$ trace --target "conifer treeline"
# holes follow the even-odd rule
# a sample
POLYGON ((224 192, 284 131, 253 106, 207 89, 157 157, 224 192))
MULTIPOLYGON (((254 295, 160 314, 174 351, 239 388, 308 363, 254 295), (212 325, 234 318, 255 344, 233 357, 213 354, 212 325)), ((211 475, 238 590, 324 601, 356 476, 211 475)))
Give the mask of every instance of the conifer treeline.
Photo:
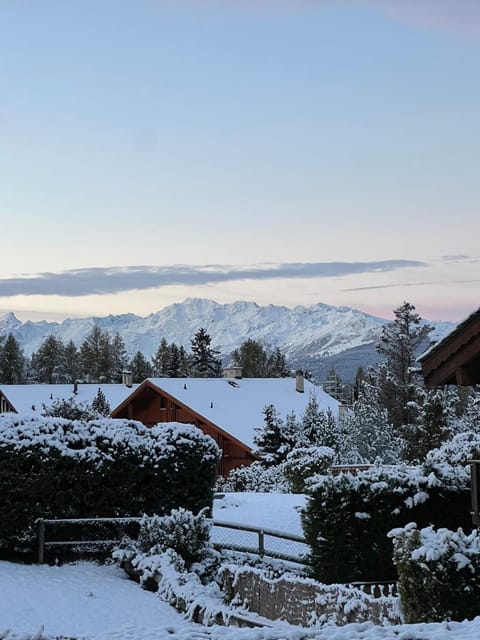
MULTIPOLYGON (((190 350, 162 338, 156 351, 149 361, 139 349, 132 357, 128 357, 124 341, 119 333, 111 334, 96 325, 78 347, 72 340, 67 343, 52 335, 46 337, 38 349, 30 358, 26 356, 14 335, 0 336, 0 384, 42 383, 57 384, 79 381, 87 383, 120 383, 123 371, 131 371, 133 382, 140 382, 149 377, 220 377, 222 373, 222 363, 219 352, 211 347, 211 337, 204 328, 199 329, 192 338, 190 350)), ((270 354, 261 343, 248 339, 231 355, 232 363, 244 367, 244 377, 284 377, 290 375, 285 357, 278 348, 270 354)))

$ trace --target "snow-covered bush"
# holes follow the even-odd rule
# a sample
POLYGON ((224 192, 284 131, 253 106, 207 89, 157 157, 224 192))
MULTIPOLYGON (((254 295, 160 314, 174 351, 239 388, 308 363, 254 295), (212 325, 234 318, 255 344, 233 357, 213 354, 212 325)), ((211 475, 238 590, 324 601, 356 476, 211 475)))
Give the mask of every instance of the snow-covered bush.
POLYGON ((138 548, 142 553, 158 554, 170 549, 174 550, 184 561, 187 567, 203 558, 205 551, 211 549, 210 540, 211 523, 205 517, 205 510, 200 511, 197 515, 183 508, 172 509, 169 515, 159 516, 155 515, 151 517, 146 516, 142 518, 137 542, 138 548))
POLYGON ((172 510, 168 516, 144 516, 141 521, 139 535, 134 539, 125 536, 112 554, 113 559, 131 576, 137 579, 145 589, 156 591, 160 589, 160 595, 169 602, 174 595, 171 591, 172 585, 180 586, 189 583, 194 586, 195 592, 200 584, 209 584, 215 581, 220 563, 220 553, 214 549, 210 539, 211 522, 206 519, 206 508, 195 515, 190 511, 181 508, 172 510))
POLYGON ((58 398, 53 401, 50 406, 43 405, 42 415, 48 417, 64 418, 70 420, 82 420, 87 421, 97 419, 106 414, 99 413, 96 408, 86 402, 79 402, 74 396, 66 399, 62 398, 58 398))
POLYGON ((302 515, 304 533, 311 550, 309 557, 312 575, 317 579, 325 583, 337 582, 391 580, 397 579, 392 559, 392 545, 387 536, 388 531, 414 521, 420 526, 432 524, 451 528, 468 527, 471 521, 470 514, 469 473, 464 467, 442 464, 428 467, 388 466, 375 466, 368 470, 359 472, 355 475, 350 473, 314 477, 309 486, 309 499, 302 515))
POLYGON ((413 522, 404 527, 392 530, 389 534, 393 541, 394 559, 399 575, 399 590, 405 622, 409 623, 441 621, 447 619, 462 620, 480 615, 480 538, 477 530, 466 535, 460 527, 456 532, 443 528, 436 530, 431 526, 419 530, 413 522))
POLYGON ((445 465, 450 468, 452 465, 466 467, 470 459, 478 459, 480 455, 480 433, 470 430, 458 434, 438 448, 430 451, 427 455, 425 463, 425 467, 438 468, 445 465))
POLYGON ((266 467, 260 462, 255 462, 247 467, 243 466, 232 470, 226 478, 219 478, 217 482, 217 489, 226 492, 275 492, 286 493, 290 491, 290 485, 284 474, 282 465, 266 467))
POLYGON ((34 534, 33 525, 37 518, 135 516, 145 513, 165 513, 182 506, 196 512, 211 504, 219 450, 214 441, 193 426, 176 423, 166 423, 148 430, 138 421, 103 419, 88 422, 42 417, 23 417, 6 413, 0 420, 0 548, 31 547, 34 534))
POLYGON ((294 493, 302 493, 305 491, 306 481, 314 475, 326 473, 329 467, 332 465, 335 458, 335 451, 329 447, 314 446, 299 448, 289 453, 286 460, 282 466, 284 474, 290 485, 290 490, 294 493))

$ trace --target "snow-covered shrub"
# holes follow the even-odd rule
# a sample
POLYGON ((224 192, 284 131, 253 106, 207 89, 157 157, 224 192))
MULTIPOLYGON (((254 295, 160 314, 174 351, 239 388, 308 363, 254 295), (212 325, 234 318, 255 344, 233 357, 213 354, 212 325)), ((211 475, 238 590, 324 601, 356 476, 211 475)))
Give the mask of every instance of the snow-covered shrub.
POLYGON ((53 401, 50 406, 43 405, 42 415, 48 417, 64 418, 70 420, 82 420, 86 421, 98 419, 104 414, 99 413, 94 407, 86 402, 80 402, 74 397, 65 399, 63 398, 58 398, 53 401))
POLYGON ((432 524, 449 528, 468 527, 470 523, 470 502, 468 469, 443 464, 436 467, 377 466, 354 475, 350 473, 313 477, 308 489, 309 499, 302 515, 302 522, 305 536, 310 548, 309 562, 312 574, 316 579, 326 583, 337 582, 391 580, 397 579, 392 559, 392 545, 387 536, 388 531, 414 521, 420 526, 432 524))
POLYGON ((301 447, 289 453, 286 460, 282 465, 284 474, 290 485, 290 490, 294 493, 303 493, 305 489, 306 480, 317 474, 324 474, 333 463, 335 456, 335 451, 329 447, 314 446, 308 447, 301 447))
POLYGON ((159 516, 155 515, 150 517, 146 516, 142 518, 137 542, 139 550, 144 553, 158 554, 170 549, 174 550, 184 561, 188 568, 192 563, 200 561, 211 547, 210 542, 210 534, 211 524, 205 517, 205 510, 200 511, 197 515, 183 508, 172 509, 169 515, 159 516))
POLYGON ((467 466, 469 461, 473 459, 478 459, 480 455, 480 433, 470 430, 458 434, 438 448, 430 451, 427 455, 425 463, 425 467, 438 468, 445 465, 450 468, 453 465, 467 466))
POLYGON ((112 557, 129 575, 138 579, 143 587, 156 592, 160 588, 161 596, 168 601, 175 595, 170 591, 173 585, 180 586, 192 581, 196 588, 201 584, 208 584, 215 581, 220 563, 220 553, 214 549, 210 539, 211 522, 206 517, 206 508, 195 515, 190 511, 181 508, 172 510, 168 516, 144 516, 141 521, 138 537, 134 539, 125 536, 113 552, 112 557))
POLYGON ((219 478, 217 482, 217 489, 226 492, 274 492, 287 493, 290 489, 289 483, 284 474, 282 465, 266 467, 260 462, 255 462, 249 466, 233 469, 226 478, 219 478))
POLYGON ((477 530, 466 535, 460 527, 456 532, 443 528, 436 530, 431 526, 419 530, 413 522, 404 527, 392 530, 389 534, 393 541, 394 559, 399 575, 399 590, 405 622, 409 623, 441 621, 446 619, 461 620, 474 617, 480 614, 480 538, 477 530))
POLYGON ((33 526, 36 518, 136 516, 146 513, 165 513, 182 506, 196 512, 211 504, 219 450, 214 441, 193 426, 168 422, 149 430, 137 421, 102 419, 88 422, 42 417, 28 417, 6 414, 0 418, 0 548, 31 547, 34 534, 33 526))

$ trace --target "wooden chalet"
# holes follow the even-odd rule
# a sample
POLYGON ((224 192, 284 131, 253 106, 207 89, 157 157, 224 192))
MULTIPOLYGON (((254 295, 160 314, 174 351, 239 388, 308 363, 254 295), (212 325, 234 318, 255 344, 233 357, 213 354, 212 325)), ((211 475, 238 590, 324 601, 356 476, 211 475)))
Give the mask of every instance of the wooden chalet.
POLYGON ((176 422, 192 424, 199 428, 206 434, 212 437, 222 451, 222 458, 220 462, 218 471, 220 475, 227 475, 231 469, 241 466, 247 466, 258 459, 247 445, 225 431, 210 420, 188 406, 183 402, 155 384, 152 380, 147 379, 123 402, 111 413, 111 418, 125 418, 137 420, 150 427, 163 422, 176 422))
POLYGON ((430 387, 449 384, 467 386, 480 384, 480 307, 439 342, 419 358, 422 368, 423 376, 426 384, 430 387))
POLYGON ((177 422, 193 424, 215 440, 222 451, 218 474, 226 476, 234 468, 249 465, 258 458, 253 452, 255 429, 262 427, 264 421, 263 410, 267 404, 273 404, 282 418, 294 411, 299 418, 303 413, 311 395, 315 394, 321 408, 329 408, 337 415, 339 403, 321 389, 305 380, 306 392, 297 388, 295 379, 289 378, 278 379, 174 378, 148 378, 111 412, 111 417, 138 420, 150 427, 163 422, 177 422))

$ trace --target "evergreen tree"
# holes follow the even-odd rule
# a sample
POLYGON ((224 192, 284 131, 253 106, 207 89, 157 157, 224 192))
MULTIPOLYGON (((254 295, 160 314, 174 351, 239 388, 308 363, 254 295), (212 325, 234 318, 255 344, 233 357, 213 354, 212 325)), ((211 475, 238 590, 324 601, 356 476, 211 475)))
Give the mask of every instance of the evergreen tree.
POLYGON ((257 433, 254 438, 254 442, 257 448, 257 453, 267 467, 279 464, 285 460, 290 449, 288 441, 285 437, 284 426, 274 406, 270 404, 265 407, 263 411, 264 419, 264 424, 262 428, 256 429, 257 433))
POLYGON ((267 377, 267 363, 268 357, 265 349, 261 343, 253 339, 249 339, 241 344, 240 348, 235 350, 232 355, 234 361, 234 365, 242 367, 242 376, 246 378, 262 378, 267 377))
POLYGON ((258 341, 252 339, 248 339, 241 344, 240 348, 235 350, 232 354, 234 365, 242 367, 242 377, 249 378, 284 377, 289 377, 291 373, 287 366, 285 357, 278 347, 273 352, 269 354, 265 347, 258 341))
POLYGON ((152 372, 155 377, 166 377, 169 375, 171 352, 171 348, 168 344, 166 339, 163 337, 156 352, 152 357, 152 372))
POLYGON ((196 377, 220 377, 222 372, 222 367, 220 359, 218 358, 219 352, 211 347, 211 337, 204 328, 200 328, 195 334, 191 341, 192 359, 192 374, 196 377))
POLYGON ((67 381, 68 375, 66 371, 65 352, 65 348, 63 342, 58 338, 52 335, 48 335, 35 354, 33 360, 38 382, 50 384, 62 383, 67 381))
POLYGON ((81 377, 81 370, 78 350, 72 339, 65 345, 64 352, 64 369, 65 381, 73 384, 76 381, 81 377))
POLYGON ((124 341, 118 332, 113 336, 110 347, 111 351, 111 361, 110 380, 117 383, 121 381, 123 372, 128 368, 128 358, 124 341))
POLYGON ((437 448, 455 434, 457 423, 457 418, 455 412, 455 406, 456 394, 447 388, 423 389, 418 392, 419 412, 414 425, 408 425, 404 427, 403 434, 406 441, 404 457, 408 460, 422 462, 430 450, 437 448))
POLYGON ((26 360, 22 350, 18 342, 11 332, 0 344, 0 378, 3 384, 19 384, 24 381, 26 360))
POLYGON ((303 434, 301 425, 298 421, 294 412, 287 414, 282 430, 283 445, 282 454, 285 459, 291 452, 300 447, 303 446, 303 434))
MULTIPOLYGON (((109 383, 114 379, 114 375, 113 371, 114 367, 114 363, 112 341, 108 331, 101 331, 100 338, 100 349, 98 365, 98 382, 109 383)), ((124 368, 122 366, 119 377, 121 377, 121 373, 124 368)), ((124 341, 119 337, 122 343, 124 341)), ((125 354, 124 344, 123 349, 125 354)), ((118 377, 116 381, 119 381, 118 377)))
POLYGON ((353 399, 354 401, 358 400, 360 394, 360 390, 366 374, 362 366, 359 366, 356 371, 355 378, 353 385, 353 399))
POLYGON ((138 350, 131 361, 129 365, 130 370, 132 374, 132 379, 134 383, 140 383, 147 378, 151 377, 152 373, 151 365, 146 359, 144 355, 138 350))
POLYGON ((389 423, 387 410, 381 406, 375 376, 366 374, 359 385, 357 401, 354 403, 353 410, 346 413, 343 419, 346 433, 346 449, 349 453, 351 461, 372 463, 379 459, 386 464, 396 464, 402 458, 402 454, 405 444, 398 431, 389 423))
POLYGON ((168 376, 174 378, 181 377, 181 369, 180 354, 179 349, 176 344, 172 343, 170 347, 170 356, 168 370, 167 369, 168 376))
POLYGON ((192 364, 192 359, 191 355, 187 353, 183 346, 179 346, 179 377, 186 377, 191 374, 192 364))
POLYGON ((288 377, 292 374, 287 364, 285 356, 278 346, 268 358, 267 367, 267 371, 268 377, 279 378, 283 378, 288 377))
POLYGON ((100 382, 104 357, 104 338, 103 333, 99 326, 95 324, 90 333, 81 344, 80 349, 80 361, 84 379, 89 382, 100 382))
POLYGON ((418 390, 422 385, 416 373, 416 358, 420 348, 426 346, 428 336, 433 328, 427 324, 422 324, 420 316, 415 312, 415 306, 405 301, 401 306, 394 310, 395 320, 384 326, 380 343, 377 347, 377 351, 385 357, 385 365, 381 374, 381 388, 382 400, 389 414, 389 420, 395 427, 400 429, 405 425, 414 425, 418 412, 418 390))
POLYGON ((99 387, 96 395, 91 404, 92 409, 102 416, 108 416, 111 410, 110 406, 101 388, 99 387))
POLYGON ((480 395, 478 394, 468 396, 465 408, 460 420, 460 425, 458 428, 459 431, 469 431, 478 432, 480 423, 480 395))
POLYGON ((325 440, 328 439, 326 432, 326 415, 320 410, 316 396, 312 394, 310 397, 301 421, 301 426, 303 445, 301 446, 318 445, 323 445, 325 440))

